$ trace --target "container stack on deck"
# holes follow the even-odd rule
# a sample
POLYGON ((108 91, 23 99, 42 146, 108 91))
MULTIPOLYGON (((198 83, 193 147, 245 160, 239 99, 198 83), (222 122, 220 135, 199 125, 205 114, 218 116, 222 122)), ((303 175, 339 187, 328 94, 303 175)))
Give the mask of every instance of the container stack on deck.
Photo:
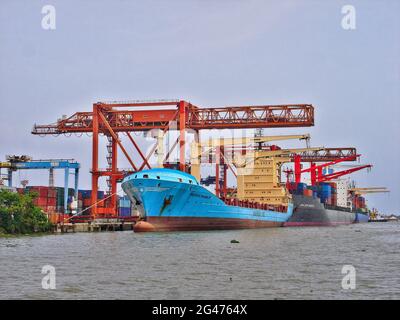
POLYGON ((353 207, 359 209, 365 209, 366 207, 366 205, 365 198, 361 196, 357 196, 353 198, 353 207))
POLYGON ((337 204, 337 196, 336 183, 332 182, 328 183, 319 183, 314 186, 307 185, 306 183, 298 183, 296 188, 294 183, 290 187, 291 192, 298 195, 302 195, 315 198, 318 197, 320 198, 322 203, 329 205, 336 206, 337 204))

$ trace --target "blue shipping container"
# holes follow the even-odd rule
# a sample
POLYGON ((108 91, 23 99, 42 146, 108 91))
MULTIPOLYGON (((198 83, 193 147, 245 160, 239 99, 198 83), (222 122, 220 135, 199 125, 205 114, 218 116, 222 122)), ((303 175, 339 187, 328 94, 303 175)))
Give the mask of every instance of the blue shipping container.
POLYGON ((330 199, 332 194, 332 190, 331 185, 323 183, 323 184, 320 185, 320 197, 322 202, 324 203, 329 199, 330 199))
POLYGON ((131 216, 131 210, 130 206, 129 208, 121 208, 120 206, 119 211, 119 216, 121 216, 126 217, 131 216))
POLYGON ((131 203, 130 199, 126 196, 122 197, 120 197, 119 200, 119 207, 124 208, 131 208, 131 203))
MULTIPOLYGON (((81 194, 83 199, 86 199, 91 198, 92 192, 91 190, 79 190, 79 194, 81 194)), ((103 191, 98 191, 98 199, 103 199, 105 196, 105 192, 103 191)))

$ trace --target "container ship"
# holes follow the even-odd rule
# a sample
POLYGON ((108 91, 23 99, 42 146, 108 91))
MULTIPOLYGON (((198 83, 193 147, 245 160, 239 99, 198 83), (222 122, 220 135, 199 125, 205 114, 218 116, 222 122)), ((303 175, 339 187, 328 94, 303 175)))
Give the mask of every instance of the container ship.
POLYGON ((134 232, 160 231, 220 230, 227 229, 235 229, 280 227, 292 216, 293 204, 289 200, 286 206, 276 206, 254 202, 235 199, 221 199, 201 185, 195 177, 185 172, 170 169, 160 168, 141 171, 128 176, 123 180, 122 187, 131 200, 136 203, 140 214, 140 220, 134 226, 134 232))
POLYGON ((349 197, 349 191, 346 180, 339 180, 338 181, 329 183, 321 183, 315 186, 309 186, 304 183, 299 183, 296 188, 290 188, 293 195, 293 214, 284 226, 327 226, 344 225, 348 224, 368 222, 369 218, 368 211, 365 204, 365 198, 360 196, 354 196, 349 197))

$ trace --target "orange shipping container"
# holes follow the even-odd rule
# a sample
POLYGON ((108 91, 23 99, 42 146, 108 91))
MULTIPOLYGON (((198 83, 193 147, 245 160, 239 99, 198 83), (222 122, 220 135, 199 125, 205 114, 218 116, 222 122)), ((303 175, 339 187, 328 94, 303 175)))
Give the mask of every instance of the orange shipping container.
POLYGON ((303 195, 305 196, 312 197, 313 195, 313 191, 308 189, 304 189, 303 191, 303 195))

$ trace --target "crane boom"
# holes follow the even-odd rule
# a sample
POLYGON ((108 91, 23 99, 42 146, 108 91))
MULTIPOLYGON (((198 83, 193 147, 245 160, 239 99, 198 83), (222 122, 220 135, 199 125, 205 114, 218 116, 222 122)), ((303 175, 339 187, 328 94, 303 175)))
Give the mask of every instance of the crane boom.
POLYGON ((388 193, 391 191, 387 190, 372 190, 368 191, 358 191, 354 192, 355 194, 360 195, 364 194, 379 193, 388 193))
POLYGON ((336 179, 342 176, 347 175, 366 168, 370 168, 373 166, 371 165, 364 165, 358 167, 341 171, 335 172, 331 174, 319 176, 317 178, 317 182, 324 182, 336 179))
MULTIPOLYGON (((113 131, 118 132, 147 131, 153 129, 164 129, 171 121, 184 121, 184 126, 195 130, 206 129, 223 129, 227 128, 234 129, 278 127, 305 127, 314 125, 314 107, 309 104, 277 105, 245 106, 200 108, 188 102, 175 100, 163 101, 157 102, 142 102, 112 103, 98 102, 93 105, 94 112, 76 112, 72 116, 59 119, 56 123, 47 125, 35 125, 31 134, 40 135, 47 135, 69 133, 77 133, 94 132, 94 118, 100 113, 105 115, 113 131), (185 115, 183 119, 179 117, 181 112, 185 115), (164 109, 153 109, 160 106, 164 109), (165 110, 166 106, 173 107, 165 110), (139 107, 146 108, 140 111, 139 107), (129 107, 134 109, 125 109, 129 107)), ((109 130, 105 124, 99 122, 99 131, 106 134, 109 130)))
POLYGON ((368 194, 375 193, 388 193, 391 191, 384 187, 367 187, 363 188, 352 188, 348 191, 356 195, 368 194))
POLYGON ((348 190, 351 191, 365 191, 376 190, 380 190, 384 191, 388 189, 385 187, 367 187, 361 188, 361 187, 359 188, 352 188, 348 190))
MULTIPOLYGON (((221 148, 225 148, 231 146, 243 145, 247 145, 253 143, 258 143, 275 141, 290 140, 292 139, 307 140, 311 139, 309 134, 303 134, 301 135, 288 135, 266 136, 245 137, 241 138, 221 138, 209 139, 199 143, 195 142, 191 143, 191 174, 195 176, 198 179, 200 179, 200 168, 201 156, 210 154, 217 151, 214 149, 221 148)), ((288 153, 288 151, 283 151, 280 149, 275 151, 270 151, 269 156, 276 154, 288 153)), ((229 166, 231 165, 230 161, 227 161, 227 158, 221 150, 219 150, 221 156, 225 158, 226 162, 229 166)), ((315 152, 321 148, 314 148, 315 152)), ((235 174, 231 168, 230 166, 231 171, 235 174)))
POLYGON ((222 138, 210 139, 200 143, 201 146, 208 147, 228 146, 237 145, 245 145, 253 143, 259 143, 275 141, 292 140, 296 139, 301 140, 310 140, 310 134, 303 134, 301 135, 288 135, 266 136, 245 137, 241 138, 222 138))

